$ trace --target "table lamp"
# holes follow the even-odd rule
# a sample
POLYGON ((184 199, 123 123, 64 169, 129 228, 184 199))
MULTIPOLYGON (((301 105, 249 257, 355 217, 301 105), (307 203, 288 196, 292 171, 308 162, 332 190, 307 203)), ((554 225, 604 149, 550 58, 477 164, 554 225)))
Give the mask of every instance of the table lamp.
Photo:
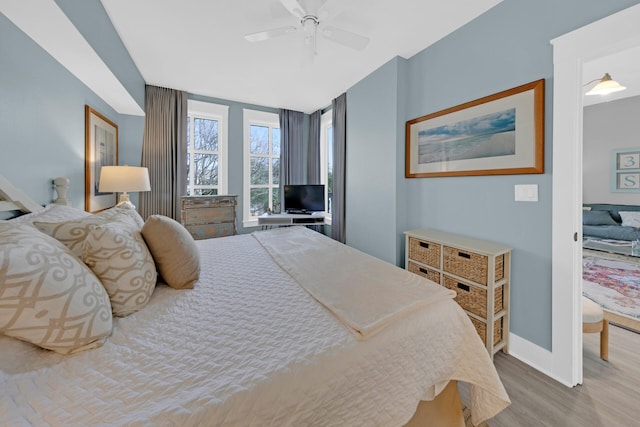
POLYGON ((121 192, 117 206, 125 205, 134 209, 135 207, 130 200, 128 192, 132 192, 151 191, 148 171, 147 167, 118 166, 102 166, 101 169, 99 185, 99 192, 121 192))

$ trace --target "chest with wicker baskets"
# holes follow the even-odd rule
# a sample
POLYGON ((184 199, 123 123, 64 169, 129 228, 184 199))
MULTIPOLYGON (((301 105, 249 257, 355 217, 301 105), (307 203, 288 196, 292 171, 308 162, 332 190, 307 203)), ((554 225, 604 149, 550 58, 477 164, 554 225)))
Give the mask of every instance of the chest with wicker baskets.
POLYGON ((430 229, 414 229, 406 232, 405 268, 457 292, 456 300, 469 316, 492 358, 498 350, 508 351, 509 322, 509 296, 511 248, 501 244, 430 229))

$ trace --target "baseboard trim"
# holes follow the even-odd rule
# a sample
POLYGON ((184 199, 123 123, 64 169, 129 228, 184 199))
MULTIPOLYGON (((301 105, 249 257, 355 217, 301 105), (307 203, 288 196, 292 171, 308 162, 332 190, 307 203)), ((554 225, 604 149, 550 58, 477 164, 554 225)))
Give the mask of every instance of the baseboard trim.
POLYGON ((509 333, 509 354, 540 372, 568 387, 573 388, 572 384, 568 383, 558 376, 553 372, 554 362, 552 352, 529 341, 513 333, 509 333))

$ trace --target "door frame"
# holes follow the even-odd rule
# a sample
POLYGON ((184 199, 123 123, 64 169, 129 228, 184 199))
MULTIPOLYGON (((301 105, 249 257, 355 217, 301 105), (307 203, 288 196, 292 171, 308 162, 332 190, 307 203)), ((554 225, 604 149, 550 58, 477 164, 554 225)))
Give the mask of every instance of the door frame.
POLYGON ((552 365, 550 369, 552 376, 564 384, 571 387, 583 382, 582 351, 582 311, 581 307, 582 281, 582 188, 583 85, 582 64, 593 59, 625 50, 640 45, 640 5, 636 5, 552 40, 554 59, 553 106, 553 143, 552 250, 552 365))

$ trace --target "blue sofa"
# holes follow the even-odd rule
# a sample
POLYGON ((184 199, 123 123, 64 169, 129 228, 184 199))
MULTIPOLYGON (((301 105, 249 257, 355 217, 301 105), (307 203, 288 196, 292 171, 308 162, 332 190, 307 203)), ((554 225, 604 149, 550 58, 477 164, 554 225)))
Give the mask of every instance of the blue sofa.
POLYGON ((640 206, 628 205, 600 204, 584 204, 584 207, 591 209, 583 211, 583 237, 593 237, 618 240, 627 240, 631 241, 640 238, 640 233, 638 229, 631 227, 621 225, 622 221, 619 211, 640 211, 640 206))

